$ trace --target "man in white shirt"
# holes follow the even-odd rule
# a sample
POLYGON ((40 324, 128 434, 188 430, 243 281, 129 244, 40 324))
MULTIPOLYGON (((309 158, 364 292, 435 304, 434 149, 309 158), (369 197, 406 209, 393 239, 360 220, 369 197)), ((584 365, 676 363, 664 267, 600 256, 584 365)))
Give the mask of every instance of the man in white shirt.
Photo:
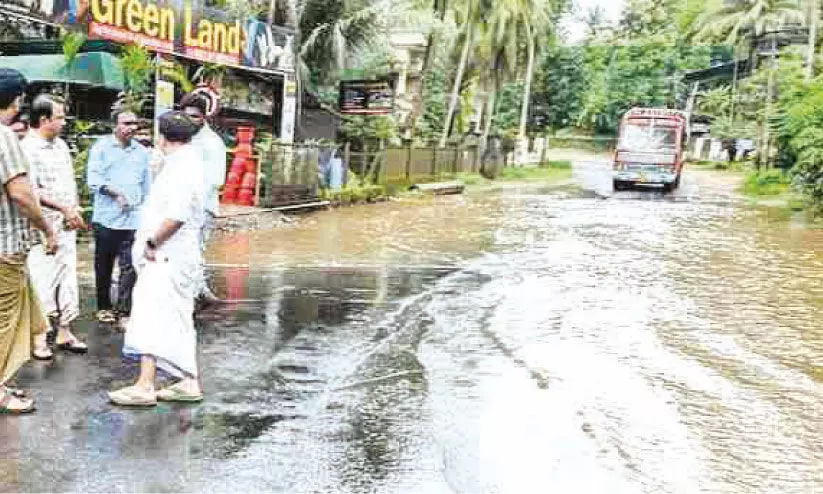
MULTIPOLYGON (((211 129, 206 120, 208 103, 202 95, 196 94, 190 94, 183 98, 180 104, 181 111, 186 115, 198 126, 199 130, 192 140, 191 145, 201 152, 205 168, 205 176, 206 190, 205 205, 206 217, 201 233, 201 253, 205 251, 205 245, 208 240, 216 216, 219 212, 219 193, 225 182, 227 168, 226 163, 226 147, 221 137, 211 129)), ((208 287, 204 272, 198 298, 206 304, 218 302, 219 300, 208 287)))
POLYGON ((124 356, 140 359, 140 372, 135 384, 108 393, 112 402, 126 406, 154 406, 159 401, 199 402, 203 399, 196 348, 197 338, 193 317, 195 296, 202 277, 199 272, 202 263, 198 250, 204 214, 205 182, 191 178, 203 168, 200 151, 189 144, 198 128, 181 112, 166 112, 157 119, 160 136, 158 146, 165 154, 166 162, 153 185, 144 209, 132 253, 138 275, 134 290, 132 316, 127 326, 123 346, 124 356), (177 383, 160 390, 154 389, 158 368, 178 379, 177 383))
MULTIPOLYGON (((21 146, 31 165, 32 179, 40 202, 44 207, 44 216, 57 235, 58 251, 56 255, 49 255, 42 244, 34 246, 28 257, 28 265, 32 281, 46 316, 58 320, 57 347, 74 353, 86 353, 87 345, 72 334, 71 325, 79 315, 79 292, 77 280, 77 270, 76 229, 86 227, 82 218, 71 155, 68 146, 59 136, 65 124, 65 108, 61 99, 51 95, 41 94, 34 99, 30 113, 32 129, 21 142, 21 146)), ((49 359, 51 355, 34 353, 36 359, 49 359)), ((46 335, 42 334, 40 346, 45 343, 46 335)))

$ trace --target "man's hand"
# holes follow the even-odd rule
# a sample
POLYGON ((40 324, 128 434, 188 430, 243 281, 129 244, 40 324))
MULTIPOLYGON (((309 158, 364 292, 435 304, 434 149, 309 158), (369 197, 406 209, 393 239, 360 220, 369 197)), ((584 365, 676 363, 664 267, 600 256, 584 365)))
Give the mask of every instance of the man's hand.
POLYGON ((68 206, 61 211, 66 221, 68 229, 71 230, 85 229, 86 227, 85 221, 83 220, 82 213, 82 209, 78 206, 68 206))
POLYGON ((56 234, 54 229, 50 228, 46 231, 45 236, 46 237, 44 247, 46 255, 54 255, 57 251, 58 247, 56 234))
POLYGON ((156 262, 156 258, 157 250, 153 248, 149 245, 147 244, 144 251, 144 257, 151 262, 156 262))
POLYGON ((114 198, 120 207, 122 211, 126 211, 130 208, 130 204, 126 198, 123 194, 116 194, 118 195, 114 198))

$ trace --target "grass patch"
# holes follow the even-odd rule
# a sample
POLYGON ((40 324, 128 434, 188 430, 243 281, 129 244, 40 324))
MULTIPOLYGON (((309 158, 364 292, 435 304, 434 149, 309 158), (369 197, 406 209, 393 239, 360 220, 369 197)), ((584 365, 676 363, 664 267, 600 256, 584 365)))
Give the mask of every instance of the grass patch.
POLYGON ((512 167, 504 168, 502 173, 498 180, 509 181, 549 180, 553 180, 571 177, 572 164, 568 161, 553 161, 547 163, 547 166, 533 167, 512 167))
POLYGON ((772 197, 786 195, 791 192, 791 182, 788 175, 779 170, 769 170, 760 172, 751 172, 747 174, 741 187, 741 191, 746 195, 752 197, 772 197))
POLYGON ((328 201, 335 205, 347 205, 380 201, 399 193, 399 187, 395 185, 348 185, 338 190, 326 189, 320 189, 319 194, 319 199, 328 201))
POLYGON ((724 171, 732 171, 741 172, 751 167, 751 163, 747 161, 734 161, 736 162, 721 161, 699 160, 701 161, 689 161, 685 166, 694 166, 703 169, 708 169, 724 171))

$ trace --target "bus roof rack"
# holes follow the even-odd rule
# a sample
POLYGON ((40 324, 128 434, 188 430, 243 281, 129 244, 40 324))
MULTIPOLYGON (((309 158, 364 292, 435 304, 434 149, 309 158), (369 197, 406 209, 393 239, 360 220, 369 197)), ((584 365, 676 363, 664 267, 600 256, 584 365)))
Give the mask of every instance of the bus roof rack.
POLYGON ((634 107, 627 111, 624 117, 630 118, 633 117, 662 118, 678 117, 685 119, 687 114, 682 110, 663 108, 654 108, 634 107))

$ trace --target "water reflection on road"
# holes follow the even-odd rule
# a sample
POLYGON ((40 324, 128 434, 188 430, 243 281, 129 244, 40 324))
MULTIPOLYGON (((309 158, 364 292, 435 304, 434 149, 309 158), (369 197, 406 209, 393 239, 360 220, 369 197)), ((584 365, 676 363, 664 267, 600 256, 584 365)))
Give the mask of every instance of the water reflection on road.
POLYGON ((736 200, 730 180, 699 173, 688 173, 681 190, 669 195, 648 191, 610 192, 604 166, 589 162, 574 169, 578 187, 512 186, 499 192, 401 201, 321 213, 302 219, 300 228, 238 235, 215 242, 210 251, 216 289, 236 302, 202 320, 200 353, 207 401, 196 407, 163 406, 153 411, 122 411, 105 404, 101 391, 132 372, 119 366, 120 335, 104 328, 92 328, 89 360, 68 358, 29 370, 30 385, 56 389, 36 418, 10 419, 4 430, 4 482, 16 490, 128 490, 350 492, 810 492, 823 489, 823 427, 819 412, 823 403, 823 326, 817 316, 823 306, 823 231, 803 228, 736 200))

